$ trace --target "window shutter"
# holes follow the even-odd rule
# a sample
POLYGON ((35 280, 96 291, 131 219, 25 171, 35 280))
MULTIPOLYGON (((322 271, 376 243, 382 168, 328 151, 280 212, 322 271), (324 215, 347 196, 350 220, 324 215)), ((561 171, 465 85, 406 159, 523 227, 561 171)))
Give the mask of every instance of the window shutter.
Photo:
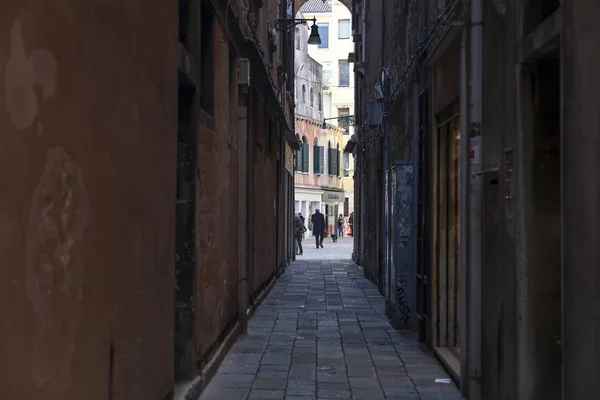
POLYGON ((328 174, 330 175, 334 175, 334 171, 333 167, 334 167, 333 153, 331 148, 328 148, 328 174))
POLYGON ((294 170, 297 171, 301 171, 301 160, 302 154, 301 150, 296 150, 295 153, 294 166, 294 170))
POLYGON ((309 172, 309 147, 308 143, 304 143, 303 146, 301 153, 302 153, 302 156, 300 164, 300 170, 304 172, 309 172))
POLYGON ((319 147, 315 145, 314 147, 313 145, 313 173, 318 174, 319 172, 319 147))
POLYGON ((340 154, 341 154, 340 150, 336 150, 336 173, 337 176, 341 176, 340 171, 340 154))
POLYGON ((324 146, 319 146, 319 171, 321 174, 324 173, 324 146))

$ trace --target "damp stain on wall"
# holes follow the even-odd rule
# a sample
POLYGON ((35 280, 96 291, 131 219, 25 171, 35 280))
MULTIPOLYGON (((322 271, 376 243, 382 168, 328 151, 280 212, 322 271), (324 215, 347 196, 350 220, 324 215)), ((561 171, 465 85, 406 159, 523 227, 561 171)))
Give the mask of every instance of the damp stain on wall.
MULTIPOLYGON (((53 53, 46 49, 35 49, 28 52, 24 42, 21 23, 17 19, 9 33, 10 53, 5 72, 5 96, 7 111, 13 124, 21 131, 32 127, 39 112, 39 103, 36 88, 41 88, 40 93, 43 98, 47 99, 55 95, 57 84, 56 79, 58 63, 53 53)), ((41 132, 40 126, 37 133, 41 132)))
POLYGON ((32 305, 33 311, 38 326, 32 345, 32 371, 34 382, 40 387, 48 391, 63 391, 71 386, 71 361, 76 345, 77 326, 81 310, 84 269, 83 251, 82 247, 85 229, 90 219, 90 204, 80 169, 66 151, 60 146, 47 151, 45 164, 38 184, 33 193, 27 231, 26 262, 27 296, 32 305))

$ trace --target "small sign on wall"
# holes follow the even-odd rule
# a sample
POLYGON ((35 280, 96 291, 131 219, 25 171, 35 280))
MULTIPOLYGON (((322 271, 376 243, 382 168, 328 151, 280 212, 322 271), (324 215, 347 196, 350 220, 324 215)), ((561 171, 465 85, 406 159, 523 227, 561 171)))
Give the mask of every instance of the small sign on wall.
POLYGON ((322 201, 325 202, 344 202, 345 198, 344 197, 344 192, 335 192, 327 191, 323 193, 322 197, 322 201))

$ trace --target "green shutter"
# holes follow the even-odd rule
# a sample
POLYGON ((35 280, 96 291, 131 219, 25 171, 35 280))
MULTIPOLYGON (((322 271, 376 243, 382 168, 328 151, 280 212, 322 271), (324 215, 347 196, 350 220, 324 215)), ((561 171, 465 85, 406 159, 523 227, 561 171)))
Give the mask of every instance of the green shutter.
POLYGON ((334 175, 334 166, 333 153, 331 148, 328 148, 328 174, 330 175, 334 175))
POLYGON ((324 172, 324 146, 319 146, 319 173, 323 174, 324 172))
POLYGON ((319 147, 315 145, 314 147, 313 145, 313 173, 318 174, 319 172, 319 147))
POLYGON ((300 172, 301 170, 301 156, 302 158, 301 150, 296 150, 294 154, 295 154, 294 165, 294 170, 300 172))
POLYGON ((309 147, 308 143, 304 143, 302 147, 301 156, 300 166, 300 170, 307 173, 309 172, 309 147))
POLYGON ((336 175, 339 176, 341 176, 340 171, 340 154, 341 154, 340 150, 336 150, 336 163, 337 171, 336 175))

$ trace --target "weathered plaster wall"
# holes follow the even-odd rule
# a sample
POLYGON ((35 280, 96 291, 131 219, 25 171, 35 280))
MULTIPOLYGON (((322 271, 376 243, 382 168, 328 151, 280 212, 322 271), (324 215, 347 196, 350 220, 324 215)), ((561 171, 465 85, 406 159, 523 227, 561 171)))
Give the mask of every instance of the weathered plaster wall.
MULTIPOLYGON (((329 175, 328 171, 329 161, 327 148, 329 142, 334 149, 340 146, 340 162, 341 158, 343 131, 336 127, 329 125, 325 133, 321 132, 322 126, 319 122, 303 118, 296 118, 296 130, 301 139, 306 137, 309 148, 309 172, 295 172, 295 184, 299 185, 317 188, 329 188, 342 189, 342 178, 338 176, 329 175), (318 146, 324 146, 324 174, 314 174, 314 153, 313 153, 315 138, 318 140, 318 146)), ((341 166, 340 168, 340 174, 342 174, 341 166)))
MULTIPOLYGON (((498 167, 500 171, 499 179, 494 182, 494 176, 482 175, 483 204, 482 223, 483 237, 482 288, 482 399, 517 399, 517 378, 520 374, 523 380, 531 381, 533 377, 518 369, 517 356, 520 346, 517 341, 517 226, 514 213, 507 213, 505 197, 509 186, 503 178, 508 166, 504 165, 504 149, 518 147, 517 94, 517 83, 515 71, 519 61, 514 56, 517 45, 517 1, 507 2, 507 13, 504 18, 494 10, 490 1, 485 1, 484 18, 488 34, 484 35, 484 49, 495 49, 485 53, 483 77, 484 83, 482 133, 482 166, 484 170, 498 167)), ((518 152, 525 151, 519 147, 518 152)))
POLYGON ((295 116, 303 117, 319 121, 323 121, 323 104, 322 81, 322 65, 308 55, 307 28, 302 25, 296 28, 295 39, 300 48, 295 47, 295 91, 296 97, 295 116), (307 95, 303 96, 302 87, 304 87, 307 95), (311 103, 311 89, 313 93, 313 98, 311 103))
POLYGON ((231 120, 230 99, 229 42, 220 40, 225 33, 218 21, 215 25, 215 59, 203 62, 213 62, 215 74, 215 111, 213 121, 213 130, 200 124, 198 136, 198 184, 199 182, 197 237, 198 242, 197 259, 198 284, 197 291, 197 324, 199 355, 203 359, 213 346, 217 344, 219 336, 228 326, 237 314, 238 269, 236 252, 230 250, 237 247, 237 230, 238 226, 237 209, 237 153, 233 147, 230 138, 234 134, 235 124, 231 120))
POLYGON ((594 398, 600 397, 600 388, 598 384, 600 352, 600 263, 598 259, 598 227, 600 204, 598 189, 598 164, 600 160, 599 134, 600 130, 597 107, 597 94, 600 89, 597 67, 599 60, 598 52, 591 51, 589 42, 583 38, 598 37, 600 30, 598 20, 600 5, 595 1, 585 0, 571 1, 562 1, 562 85, 563 91, 562 131, 563 225, 562 229, 563 249, 563 335, 562 339, 563 373, 563 399, 594 398))
POLYGON ((173 289, 177 103, 176 59, 177 6, 152 1, 104 2, 9 0, 3 3, 0 19, 0 216, 0 253, 4 257, 0 271, 1 313, 4 322, 0 334, 0 384, 3 398, 11 399, 165 399, 173 384, 173 289))

